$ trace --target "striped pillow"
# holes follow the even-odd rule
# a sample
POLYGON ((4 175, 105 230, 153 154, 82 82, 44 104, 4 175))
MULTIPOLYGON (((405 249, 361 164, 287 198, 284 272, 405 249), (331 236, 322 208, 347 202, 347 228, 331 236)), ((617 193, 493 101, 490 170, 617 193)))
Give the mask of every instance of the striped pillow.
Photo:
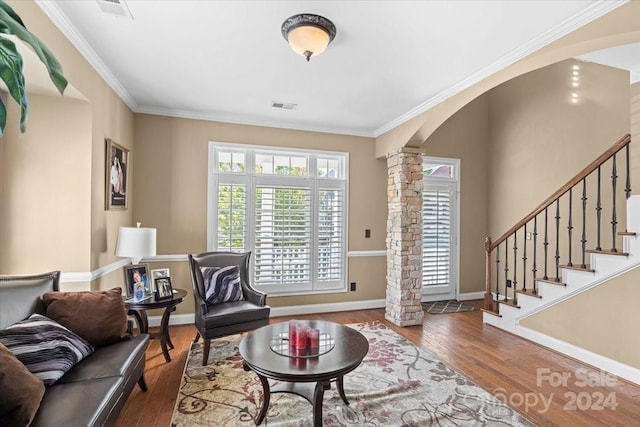
POLYGON ((203 276, 206 302, 210 304, 216 304, 225 302, 238 301, 244 300, 240 279, 238 266, 229 266, 227 267, 200 267, 203 276))
POLYGON ((33 314, 27 319, 16 323, 0 331, 0 343, 4 344, 26 367, 32 373, 42 379, 46 386, 53 384, 77 363, 95 351, 93 347, 83 339, 60 324, 42 315, 33 314))

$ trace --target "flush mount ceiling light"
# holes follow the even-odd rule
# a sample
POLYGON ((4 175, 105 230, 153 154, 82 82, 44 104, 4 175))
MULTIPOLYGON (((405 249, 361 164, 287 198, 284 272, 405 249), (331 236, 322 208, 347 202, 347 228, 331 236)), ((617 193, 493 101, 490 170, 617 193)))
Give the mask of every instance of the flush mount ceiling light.
POLYGON ((328 19, 318 15, 310 14, 297 14, 286 19, 282 25, 281 30, 283 36, 295 52, 304 56, 309 61, 312 55, 316 56, 322 53, 331 41, 335 38, 336 32, 335 25, 328 19))

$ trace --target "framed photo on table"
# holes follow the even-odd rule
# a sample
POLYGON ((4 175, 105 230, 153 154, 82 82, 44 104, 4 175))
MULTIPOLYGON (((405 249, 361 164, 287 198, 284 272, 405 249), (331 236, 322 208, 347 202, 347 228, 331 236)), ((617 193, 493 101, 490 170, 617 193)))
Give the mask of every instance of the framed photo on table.
POLYGON ((172 286, 170 277, 159 277, 161 278, 154 279, 154 281, 156 292, 156 300, 160 300, 165 299, 172 298, 173 294, 172 286))
POLYGON ((126 289, 127 298, 129 299, 133 298, 134 300, 138 301, 143 299, 151 294, 149 272, 148 264, 135 264, 127 266, 123 267, 124 275, 124 281, 126 289))
POLYGON ((161 269, 157 269, 151 270, 152 284, 151 292, 155 292, 156 288, 155 287, 155 279, 160 278, 166 277, 170 277, 170 272, 169 268, 165 268, 161 269))
POLYGON ((130 159, 129 150, 109 139, 105 139, 106 146, 105 187, 105 210, 126 210, 128 206, 127 184, 130 171, 130 159))

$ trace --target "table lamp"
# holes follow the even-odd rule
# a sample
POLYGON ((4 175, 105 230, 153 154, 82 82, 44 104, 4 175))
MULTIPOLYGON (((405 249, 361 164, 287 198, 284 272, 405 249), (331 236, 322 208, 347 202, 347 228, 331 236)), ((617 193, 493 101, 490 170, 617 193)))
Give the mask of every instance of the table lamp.
POLYGON ((142 258, 156 255, 156 228, 141 228, 141 223, 137 222, 137 227, 120 227, 117 240, 115 252, 115 256, 132 258, 132 264, 138 264, 142 258))
POLYGON ((133 296, 134 300, 140 300, 144 298, 147 293, 151 292, 151 286, 146 265, 137 266, 140 262, 142 258, 156 255, 156 228, 141 228, 141 223, 137 223, 137 227, 120 227, 115 252, 115 256, 130 258, 135 267, 131 267, 125 266, 123 269, 128 298, 133 296), (130 274, 139 279, 134 282, 130 281, 127 273, 127 269, 136 270, 130 274))

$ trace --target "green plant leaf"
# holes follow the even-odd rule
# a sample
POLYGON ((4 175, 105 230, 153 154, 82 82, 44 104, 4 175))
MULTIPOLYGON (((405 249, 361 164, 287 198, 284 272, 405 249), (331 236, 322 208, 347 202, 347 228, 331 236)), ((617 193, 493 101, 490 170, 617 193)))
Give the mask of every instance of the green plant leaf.
MULTIPOLYGON (((11 96, 20 105, 20 128, 23 133, 26 127, 27 111, 27 100, 25 83, 22 71, 23 67, 23 61, 21 56, 17 50, 15 43, 5 38, 0 38, 0 65, 0 77, 5 83, 11 96)), ((4 112, 6 124, 6 109, 4 112)), ((4 128, 4 124, 2 124, 2 131, 4 128)))
POLYGON ((21 19, 10 6, 3 1, 0 0, 0 8, 4 10, 11 18, 21 25, 26 28, 26 27, 21 19))
POLYGON ((5 106, 1 98, 0 99, 0 139, 3 137, 4 129, 6 125, 7 113, 5 106))
POLYGON ((12 34, 30 45, 46 67, 51 80, 62 95, 68 83, 63 74, 62 67, 53 54, 37 37, 28 31, 22 21, 12 9, 7 4, 0 0, 0 33, 12 34))

